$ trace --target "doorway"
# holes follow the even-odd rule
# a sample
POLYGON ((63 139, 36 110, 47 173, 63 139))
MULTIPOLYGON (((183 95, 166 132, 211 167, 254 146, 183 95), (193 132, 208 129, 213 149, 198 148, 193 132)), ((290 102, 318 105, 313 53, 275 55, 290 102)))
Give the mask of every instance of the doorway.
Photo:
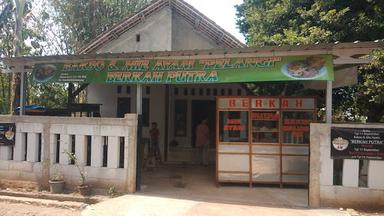
POLYGON ((192 100, 192 110, 191 115, 192 122, 191 120, 192 125, 191 130, 191 135, 192 141, 191 143, 192 147, 195 147, 196 135, 196 128, 200 122, 204 119, 207 119, 210 132, 210 148, 215 148, 216 138, 215 134, 216 130, 216 102, 211 100, 192 100))

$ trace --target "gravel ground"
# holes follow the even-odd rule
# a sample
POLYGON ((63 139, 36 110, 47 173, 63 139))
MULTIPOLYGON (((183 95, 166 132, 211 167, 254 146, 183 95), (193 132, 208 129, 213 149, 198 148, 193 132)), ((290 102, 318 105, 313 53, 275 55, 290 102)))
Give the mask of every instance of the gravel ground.
POLYGON ((70 209, 58 208, 43 206, 38 206, 26 203, 11 203, 0 201, 0 216, 55 216, 53 215, 60 216, 79 216, 80 214, 80 210, 70 209))

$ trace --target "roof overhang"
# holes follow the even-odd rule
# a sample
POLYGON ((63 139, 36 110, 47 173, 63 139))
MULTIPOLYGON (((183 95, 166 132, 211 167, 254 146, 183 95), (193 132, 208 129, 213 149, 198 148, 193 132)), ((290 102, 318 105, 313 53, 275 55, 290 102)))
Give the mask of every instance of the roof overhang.
POLYGON ((371 59, 370 54, 376 49, 384 48, 384 40, 377 41, 365 42, 343 43, 331 43, 307 45, 281 46, 275 46, 255 48, 242 48, 220 49, 198 50, 167 51, 151 52, 112 53, 68 55, 42 56, 30 56, 16 57, 0 58, 0 62, 3 62, 7 67, 15 72, 21 72, 25 69, 31 69, 35 64, 42 63, 67 63, 74 62, 78 63, 83 61, 117 59, 201 59, 224 58, 249 57, 289 56, 296 56, 329 54, 333 56, 333 63, 336 68, 369 63, 371 59))

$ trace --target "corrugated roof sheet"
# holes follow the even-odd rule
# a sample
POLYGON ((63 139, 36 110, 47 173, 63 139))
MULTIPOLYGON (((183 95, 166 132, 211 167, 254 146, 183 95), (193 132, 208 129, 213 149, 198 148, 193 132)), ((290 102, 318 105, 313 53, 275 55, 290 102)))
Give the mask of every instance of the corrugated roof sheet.
MULTIPOLYGON (((12 67, 18 64, 31 65, 38 63, 63 62, 76 61, 76 62, 89 60, 102 59, 119 59, 126 58, 136 59, 171 58, 175 59, 212 58, 235 57, 253 57, 276 56, 313 55, 326 54, 331 54, 335 56, 334 63, 338 59, 344 60, 346 65, 348 62, 353 64, 366 63, 366 60, 359 60, 358 56, 369 54, 373 49, 384 48, 384 40, 377 41, 350 43, 330 43, 306 45, 282 46, 268 46, 257 48, 236 48, 220 49, 198 50, 165 51, 149 52, 112 53, 103 53, 97 54, 93 53, 87 54, 65 55, 43 56, 30 56, 16 57, 0 58, 0 60, 9 66, 12 67)), ((341 60, 338 64, 344 64, 341 60)))

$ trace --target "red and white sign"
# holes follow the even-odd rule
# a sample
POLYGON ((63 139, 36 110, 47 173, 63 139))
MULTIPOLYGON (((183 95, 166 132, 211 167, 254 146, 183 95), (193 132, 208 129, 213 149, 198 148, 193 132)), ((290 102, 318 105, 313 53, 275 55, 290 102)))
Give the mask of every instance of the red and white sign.
POLYGON ((219 98, 218 101, 218 108, 224 109, 228 108, 233 109, 248 109, 250 106, 250 99, 248 98, 219 98))
POLYGON ((315 109, 315 99, 313 98, 282 98, 281 101, 281 109, 296 109, 300 110, 309 109, 315 109))
POLYGON ((280 102, 278 98, 253 98, 251 101, 251 107, 255 109, 279 109, 280 107, 280 102))

